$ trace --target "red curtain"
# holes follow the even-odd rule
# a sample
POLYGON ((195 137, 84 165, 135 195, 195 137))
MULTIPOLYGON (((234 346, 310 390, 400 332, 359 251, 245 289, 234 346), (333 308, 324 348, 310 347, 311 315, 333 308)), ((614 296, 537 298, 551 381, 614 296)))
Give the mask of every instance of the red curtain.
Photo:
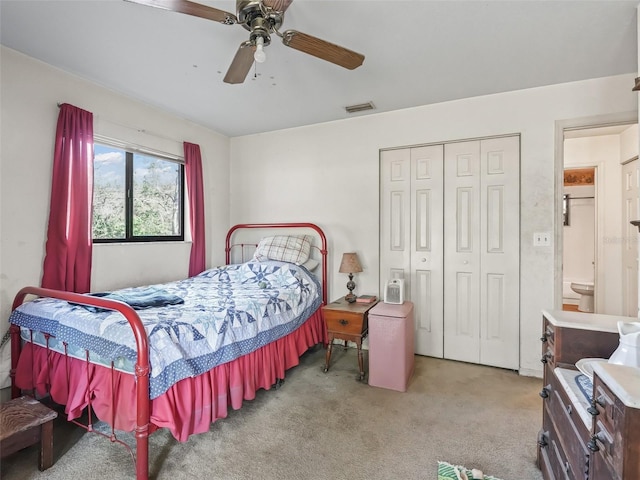
POLYGON ((45 257, 43 267, 42 287, 80 293, 90 292, 90 284, 92 257, 92 206, 93 184, 93 114, 68 104, 60 105, 55 142, 50 208, 45 257))
POLYGON ((189 276, 193 276, 198 274, 205 270, 206 263, 205 234, 204 195, 202 173, 202 167, 201 154, 199 145, 184 142, 185 169, 190 209, 190 218, 192 243, 189 266, 189 276))

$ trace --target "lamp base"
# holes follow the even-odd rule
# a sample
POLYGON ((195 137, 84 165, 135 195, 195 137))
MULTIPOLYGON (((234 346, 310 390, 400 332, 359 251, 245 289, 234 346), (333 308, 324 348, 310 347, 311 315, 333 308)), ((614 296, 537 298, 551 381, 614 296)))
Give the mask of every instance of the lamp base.
POLYGON ((345 300, 349 303, 354 303, 356 300, 357 296, 353 293, 354 288, 355 290, 355 282, 353 282, 353 274, 349 272, 349 280, 346 285, 349 292, 345 297, 345 300))

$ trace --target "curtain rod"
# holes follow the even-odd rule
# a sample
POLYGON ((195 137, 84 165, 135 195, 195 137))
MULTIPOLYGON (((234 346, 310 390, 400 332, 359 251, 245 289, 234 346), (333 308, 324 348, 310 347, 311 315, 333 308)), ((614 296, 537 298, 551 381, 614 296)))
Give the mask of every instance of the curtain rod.
MULTIPOLYGON (((132 127, 132 126, 117 122, 102 118, 100 115, 94 114, 94 117, 98 118, 105 122, 132 130, 135 130, 136 132, 156 137, 162 139, 178 143, 178 144, 183 145, 184 141, 173 138, 160 134, 149 131, 143 128, 132 127)), ((59 108, 65 103, 57 102, 57 107, 59 108)))

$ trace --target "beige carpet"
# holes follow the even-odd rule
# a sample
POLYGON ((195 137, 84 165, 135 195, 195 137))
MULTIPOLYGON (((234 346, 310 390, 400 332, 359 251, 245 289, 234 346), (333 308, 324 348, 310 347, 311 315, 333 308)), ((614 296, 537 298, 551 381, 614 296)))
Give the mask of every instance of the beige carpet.
MULTIPOLYGON (((535 465, 536 437, 541 421, 540 379, 521 377, 512 371, 416 356, 416 371, 407 393, 372 387, 357 381, 357 361, 354 349, 335 348, 329 373, 323 373, 324 349, 318 348, 303 357, 301 365, 289 371, 284 385, 279 390, 261 391, 257 398, 213 425, 209 433, 192 436, 187 443, 178 443, 165 430, 152 434, 151 449, 151 478, 176 480, 183 479, 350 479, 437 479, 438 460, 481 470, 504 480, 541 480, 541 475, 535 465)), ((125 449, 98 435, 88 434, 63 422, 57 422, 55 432, 55 465, 44 473, 37 470, 37 447, 31 447, 4 459, 0 465, 0 478, 8 480, 130 479, 135 477, 135 469, 125 449)))

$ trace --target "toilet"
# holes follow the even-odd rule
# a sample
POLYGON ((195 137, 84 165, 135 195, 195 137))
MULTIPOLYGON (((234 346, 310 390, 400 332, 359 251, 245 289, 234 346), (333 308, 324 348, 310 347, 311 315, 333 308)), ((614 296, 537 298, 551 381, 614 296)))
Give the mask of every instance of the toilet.
POLYGON ((572 282, 570 285, 572 290, 576 293, 580 294, 580 297, 578 306, 578 310, 582 312, 586 312, 591 313, 594 311, 594 283, 590 282, 586 282, 582 283, 578 282, 572 282))

